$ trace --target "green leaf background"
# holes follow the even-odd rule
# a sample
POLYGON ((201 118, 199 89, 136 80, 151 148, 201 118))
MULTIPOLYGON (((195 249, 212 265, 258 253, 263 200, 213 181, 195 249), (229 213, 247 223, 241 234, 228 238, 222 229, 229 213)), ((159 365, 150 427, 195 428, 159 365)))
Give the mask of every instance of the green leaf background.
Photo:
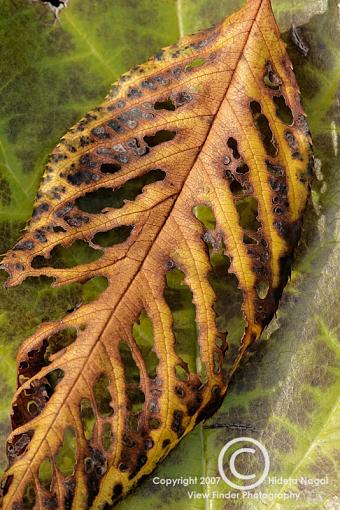
MULTIPOLYGON (((339 429, 340 357, 338 336, 340 311, 339 268, 340 264, 338 203, 340 194, 337 163, 338 143, 337 130, 339 69, 339 9, 335 0, 273 0, 273 7, 295 68, 314 141, 317 165, 310 204, 307 211, 303 235, 298 251, 290 282, 285 290, 277 316, 237 371, 221 409, 209 420, 195 429, 145 481, 124 501, 117 506, 120 510, 158 509, 221 510, 340 509, 340 439, 339 429), (229 439, 249 435, 266 445, 271 461, 270 477, 298 478, 302 476, 316 478, 328 477, 326 485, 316 486, 290 483, 286 485, 264 483, 261 487, 262 499, 214 499, 214 490, 228 493, 230 489, 225 483, 169 487, 153 484, 153 478, 212 477, 218 475, 217 460, 220 449, 229 439), (310 48, 307 57, 302 56, 291 41, 290 32, 292 25, 301 26, 302 37, 310 48), (207 493, 210 499, 188 499, 188 491, 207 493), (293 499, 283 499, 290 492, 296 495, 293 499)), ((33 201, 47 156, 64 132, 88 110, 100 103, 113 81, 132 66, 144 61, 163 46, 173 43, 182 35, 207 27, 240 7, 241 0, 69 0, 68 7, 60 11, 58 20, 46 4, 24 0, 2 0, 0 15, 0 254, 12 247, 31 213, 33 201)), ((5 442, 9 429, 10 402, 15 388, 15 354, 18 347, 42 320, 56 320, 80 303, 94 299, 102 289, 102 282, 95 279, 83 285, 75 284, 52 290, 48 278, 30 279, 19 287, 0 291, 0 448, 0 468, 6 468, 5 442)), ((241 323, 235 316, 226 326, 232 338, 240 331, 241 323)), ((257 469, 240 456, 239 471, 257 469)), ((81 262, 85 255, 81 251, 72 253, 75 262, 81 262)), ((222 288, 219 314, 225 317, 222 288)), ((185 309, 181 321, 187 326, 185 309)), ((7 276, 1 272, 0 284, 7 276)))

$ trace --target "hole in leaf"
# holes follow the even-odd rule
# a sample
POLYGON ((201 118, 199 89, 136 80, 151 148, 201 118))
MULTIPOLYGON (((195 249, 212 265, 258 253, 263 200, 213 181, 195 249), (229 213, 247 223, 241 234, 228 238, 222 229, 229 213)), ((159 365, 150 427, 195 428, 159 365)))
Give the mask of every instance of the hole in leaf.
POLYGON ((2 480, 0 484, 0 498, 4 498, 8 492, 13 480, 13 475, 9 475, 2 479, 2 480))
POLYGON ((278 90, 279 89, 282 82, 279 77, 273 69, 272 65, 268 62, 266 65, 266 70, 263 79, 265 85, 270 88, 274 90, 278 90))
POLYGON ((207 366, 205 362, 201 362, 199 363, 198 364, 198 370, 200 381, 203 383, 201 384, 206 384, 208 381, 208 377, 207 366))
POLYGON ((7 453, 9 464, 12 465, 15 460, 26 452, 29 444, 33 436, 33 430, 30 430, 25 433, 20 434, 16 435, 12 438, 10 443, 7 443, 7 453))
POLYGON ((41 485, 46 491, 50 491, 51 489, 52 480, 53 476, 53 470, 51 461, 49 458, 45 458, 41 463, 39 467, 38 476, 39 481, 41 485))
POLYGON ((145 396, 143 392, 140 388, 140 372, 138 367, 132 355, 131 350, 129 346, 124 340, 119 343, 119 351, 122 363, 123 363, 124 367, 125 378, 127 395, 132 413, 135 414, 139 413, 143 407, 145 400, 145 396))
POLYGON ((273 100, 276 106, 276 113, 280 120, 284 123, 290 125, 293 123, 293 117, 291 109, 287 106, 285 99, 283 95, 279 95, 281 96, 275 96, 274 95, 273 100))
POLYGON ((278 152, 276 147, 274 144, 274 140, 272 132, 267 118, 262 112, 261 105, 256 101, 251 101, 250 108, 252 113, 255 126, 259 132, 262 140, 263 145, 267 153, 271 156, 275 156, 278 152))
POLYGON ((255 288, 258 296, 261 299, 265 299, 268 293, 269 289, 269 283, 266 281, 260 281, 256 286, 255 288))
POLYGON ((176 131, 164 130, 160 130, 154 135, 148 136, 144 136, 144 140, 147 144, 149 147, 153 147, 165 142, 170 141, 176 136, 176 131))
POLYGON ((47 342, 47 346, 44 354, 44 358, 45 364, 50 363, 49 357, 70 345, 76 340, 77 336, 77 332, 76 328, 66 328, 48 337, 47 342))
POLYGON ((47 378, 51 388, 51 394, 53 393, 56 387, 63 378, 64 376, 64 372, 63 370, 58 368, 59 369, 55 369, 47 374, 47 378))
POLYGON ((206 229, 211 230, 211 229, 215 229, 216 225, 216 220, 213 212, 211 208, 210 207, 203 204, 202 204, 195 206, 193 209, 193 213, 198 220, 204 225, 206 229))
POLYGON ((158 181, 164 180, 166 173, 158 168, 150 171, 142 176, 129 180, 121 187, 116 189, 106 188, 101 188, 96 191, 87 193, 82 197, 76 198, 76 203, 79 209, 86 212, 94 214, 99 213, 106 208, 114 208, 118 209, 123 207, 125 201, 133 201, 137 196, 143 192, 143 187, 158 181))
POLYGON ((151 320, 148 316, 145 311, 142 311, 138 319, 138 321, 133 324, 133 336, 140 350, 144 360, 146 367, 148 375, 151 379, 155 378, 157 374, 157 367, 159 363, 159 360, 154 350, 154 342, 153 325, 151 320))
POLYGON ((23 506, 23 510, 33 510, 35 506, 36 502, 36 496, 35 489, 32 483, 29 483, 26 487, 23 496, 22 500, 23 506))
POLYGON ((236 168, 236 172, 240 174, 245 174, 249 172, 249 168, 248 165, 243 162, 244 163, 242 163, 236 168))
MULTIPOLYGON (((28 388, 18 394, 16 400, 13 404, 13 410, 11 418, 14 429, 15 428, 28 422, 33 418, 39 415, 45 407, 54 391, 56 386, 60 381, 64 374, 64 372, 60 369, 56 369, 40 379, 33 379, 28 388)), ((19 381, 20 384, 25 381, 19 381)))
POLYGON ((185 66, 185 69, 186 71, 199 67, 205 63, 205 59, 203 58, 197 58, 185 66))
POLYGON ((83 427, 84 434, 86 439, 89 440, 92 438, 94 428, 96 420, 92 405, 90 400, 86 398, 82 398, 80 405, 80 411, 81 419, 83 427))
POLYGON ((262 224, 257 220, 258 212, 258 204, 257 200, 253 197, 246 197, 239 201, 238 201, 236 205, 239 216, 239 223, 243 230, 256 231, 262 224))
POLYGON ((164 101, 159 101, 155 102, 154 106, 155 110, 164 110, 173 111, 177 108, 171 99, 172 98, 168 98, 164 101))
POLYGON ((92 278, 83 284, 83 302, 88 303, 96 299, 107 289, 108 285, 108 279, 103 276, 98 276, 92 278))
POLYGON ((66 248, 60 245, 53 248, 49 257, 45 258, 44 256, 38 255, 34 257, 31 264, 32 268, 37 269, 45 267, 50 267, 60 269, 70 268, 75 266, 92 262, 99 259, 103 255, 103 251, 94 249, 89 246, 88 243, 82 240, 76 240, 71 246, 66 248))
POLYGON ((257 241, 251 237, 250 237, 246 234, 244 234, 243 238, 243 242, 246 244, 257 244, 257 241))
POLYGON ((172 313, 173 323, 172 327, 175 338, 175 343, 174 347, 177 355, 187 364, 190 372, 196 373, 197 369, 196 365, 196 361, 199 356, 198 337, 196 321, 196 309, 193 300, 193 294, 189 286, 184 283, 185 274, 177 268, 175 268, 166 272, 166 284, 164 292, 164 298, 172 313))
POLYGON ((175 367, 176 376, 179 380, 183 381, 187 381, 189 377, 188 373, 181 365, 177 364, 175 367))
POLYGON ((233 178, 230 183, 230 191, 231 191, 233 195, 237 196, 241 194, 243 194, 244 189, 242 185, 237 179, 233 178))
POLYGON ((115 228, 111 230, 104 232, 99 232, 92 238, 92 242, 101 246, 102 247, 110 247, 117 244, 125 242, 129 237, 133 228, 133 225, 124 225, 115 228))
POLYGON ((105 163, 101 165, 100 169, 102 173, 107 174, 113 174, 117 172, 121 169, 121 165, 112 163, 105 163))
POLYGON ((105 417, 112 416, 114 412, 113 408, 111 407, 112 397, 110 392, 108 388, 110 383, 108 376, 104 373, 101 373, 93 385, 93 391, 96 403, 97 408, 100 416, 105 417))
POLYGON ((73 474, 76 461, 76 435, 72 427, 67 427, 64 431, 64 435, 63 442, 62 446, 59 448, 55 458, 57 467, 63 476, 67 477, 73 474))
POLYGON ((213 371, 216 375, 217 374, 219 373, 221 369, 220 356, 219 352, 215 351, 213 354, 213 371))
POLYGON ((228 147, 232 150, 233 156, 235 159, 239 159, 240 157, 240 155, 238 151, 238 145, 236 140, 232 137, 230 137, 229 139, 228 137, 227 143, 228 147))
POLYGON ((60 226, 53 226, 52 229, 54 233, 65 233, 66 231, 67 230, 60 226))
POLYGON ((105 451, 109 451, 111 449, 113 441, 113 435, 111 423, 105 422, 103 426, 102 433, 102 439, 101 437, 103 447, 105 451))
POLYGON ((230 263, 229 257, 224 254, 225 247, 217 251, 209 249, 211 268, 208 279, 216 295, 216 300, 213 306, 216 317, 215 321, 217 329, 221 335, 215 339, 216 346, 220 348, 224 354, 223 369, 225 377, 238 354, 239 347, 246 323, 241 310, 243 299, 242 291, 238 287, 238 280, 234 273, 229 273, 230 263), (228 348, 225 352, 225 350, 228 344, 228 348))

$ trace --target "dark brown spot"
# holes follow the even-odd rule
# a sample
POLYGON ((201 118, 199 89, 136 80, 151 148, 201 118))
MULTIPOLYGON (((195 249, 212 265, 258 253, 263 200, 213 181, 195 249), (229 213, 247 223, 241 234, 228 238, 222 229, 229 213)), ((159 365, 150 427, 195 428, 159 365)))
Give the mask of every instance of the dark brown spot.
POLYGON ((175 410, 173 413, 173 418, 171 426, 171 429, 176 433, 178 437, 182 436, 185 430, 183 426, 182 425, 183 416, 183 412, 179 410, 175 410))
POLYGON ((162 444, 163 449, 164 449, 171 443, 170 439, 165 439, 162 444))
POLYGON ((287 130, 285 133, 285 138, 291 150, 291 154, 293 159, 301 159, 301 155, 300 155, 298 143, 295 137, 291 131, 287 130))
POLYGON ((16 251, 32 250, 34 246, 34 245, 33 241, 29 240, 21 243, 18 243, 13 249, 16 251))

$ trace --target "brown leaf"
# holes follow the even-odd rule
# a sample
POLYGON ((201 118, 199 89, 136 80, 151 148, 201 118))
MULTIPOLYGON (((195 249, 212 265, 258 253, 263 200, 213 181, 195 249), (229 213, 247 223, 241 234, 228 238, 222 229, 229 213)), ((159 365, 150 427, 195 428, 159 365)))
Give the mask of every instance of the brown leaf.
POLYGON ((251 0, 245 8, 212 29, 181 40, 179 44, 162 50, 155 58, 120 78, 102 105, 89 113, 65 135, 50 157, 35 204, 33 216, 22 239, 2 262, 9 273, 8 285, 17 285, 30 276, 53 276, 56 285, 85 281, 97 275, 107 278, 108 286, 97 301, 79 307, 59 322, 42 324, 36 333, 24 343, 18 355, 18 389, 13 402, 13 432, 8 441, 9 467, 3 485, 3 509, 22 508, 23 500, 31 497, 37 509, 53 504, 60 508, 102 508, 119 500, 172 449, 187 432, 217 409, 225 395, 229 379, 249 344, 257 338, 273 316, 289 274, 293 250, 298 242, 312 165, 310 138, 292 67, 280 37, 268 0, 251 0), (215 321, 214 303, 216 296, 208 279, 213 251, 223 250, 243 294, 243 311, 247 324, 238 353, 229 374, 222 370, 227 344, 215 321), (200 369, 189 369, 177 347, 173 312, 167 298, 167 278, 172 271, 182 271, 195 308, 200 369), (73 267, 53 267, 53 249, 83 241, 102 253, 91 262, 73 267), (134 330, 134 324, 143 318, 152 322, 153 335, 152 364, 134 330), (198 205, 212 211, 215 228, 207 228, 197 212, 198 205))

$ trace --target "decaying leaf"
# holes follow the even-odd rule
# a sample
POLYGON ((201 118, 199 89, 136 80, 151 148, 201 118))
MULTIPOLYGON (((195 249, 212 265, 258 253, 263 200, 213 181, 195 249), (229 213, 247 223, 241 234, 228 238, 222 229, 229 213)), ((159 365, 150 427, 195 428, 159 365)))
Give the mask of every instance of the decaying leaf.
POLYGON ((9 466, 2 487, 4 509, 39 508, 108 508, 130 490, 144 474, 148 474, 193 427, 216 410, 225 395, 228 382, 247 347, 257 339, 274 314, 290 270, 291 258, 300 234, 301 218, 307 200, 312 161, 309 132, 299 98, 299 91, 268 0, 250 0, 245 8, 211 30, 182 39, 179 44, 162 50, 154 59, 123 76, 100 106, 89 113, 65 135, 50 157, 26 233, 2 262, 9 275, 7 285, 17 285, 29 277, 43 275, 54 278, 54 285, 86 281, 97 276, 107 280, 107 288, 96 301, 78 307, 59 322, 42 324, 37 332, 25 342, 18 354, 18 389, 13 402, 13 431, 8 441, 9 466), (227 372, 223 366, 228 339, 218 328, 214 307, 215 295, 209 278, 212 254, 221 253, 230 260, 229 273, 235 275, 243 295, 243 311, 247 325, 231 369, 227 372), (187 288, 195 310, 198 355, 196 366, 189 366, 177 340, 169 284, 171 277, 187 288), (68 264, 62 267, 54 262, 56 250, 81 246, 91 250, 91 261, 82 265, 68 264), (151 332, 152 344, 146 345, 141 334, 141 324, 151 332))

